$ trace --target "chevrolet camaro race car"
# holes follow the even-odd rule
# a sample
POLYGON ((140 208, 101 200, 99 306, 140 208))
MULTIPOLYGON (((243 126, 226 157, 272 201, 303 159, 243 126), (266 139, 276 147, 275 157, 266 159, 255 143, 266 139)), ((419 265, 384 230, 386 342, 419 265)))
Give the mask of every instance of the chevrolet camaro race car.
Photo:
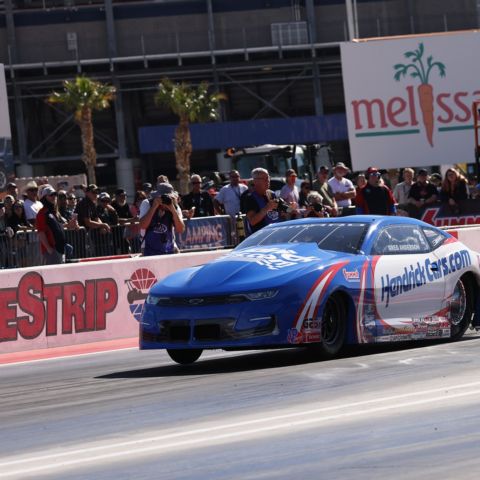
POLYGON ((362 216, 336 218, 295 220, 267 226, 249 237, 229 253, 208 264, 179 271, 156 283, 151 289, 146 299, 140 323, 140 349, 165 349, 174 361, 184 364, 191 363, 198 359, 204 349, 222 349, 229 350, 286 346, 305 346, 325 357, 334 357, 345 344, 355 344, 433 339, 459 339, 470 325, 479 326, 479 308, 480 254, 471 250, 448 233, 423 222, 405 217, 362 216))

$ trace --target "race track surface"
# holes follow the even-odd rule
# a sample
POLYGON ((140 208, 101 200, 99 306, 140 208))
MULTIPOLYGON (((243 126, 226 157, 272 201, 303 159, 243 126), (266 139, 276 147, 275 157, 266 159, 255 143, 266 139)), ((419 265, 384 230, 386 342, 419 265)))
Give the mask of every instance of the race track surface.
POLYGON ((103 479, 314 479, 478 479, 480 468, 480 336, 471 332, 462 341, 454 343, 426 343, 421 347, 400 345, 349 349, 342 357, 331 361, 314 361, 302 350, 283 350, 259 352, 207 352, 192 366, 178 366, 162 351, 139 352, 136 348, 0 366, 0 479, 98 480, 103 479))

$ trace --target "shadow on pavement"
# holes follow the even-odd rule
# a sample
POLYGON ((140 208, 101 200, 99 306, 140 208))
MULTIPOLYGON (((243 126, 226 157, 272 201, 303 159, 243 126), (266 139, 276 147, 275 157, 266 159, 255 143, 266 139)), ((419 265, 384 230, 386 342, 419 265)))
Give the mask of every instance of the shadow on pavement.
MULTIPOLYGON (((317 362, 318 363, 334 362, 338 359, 360 357, 364 356, 419 348, 447 343, 447 341, 422 341, 372 345, 360 345, 348 346, 333 360, 322 359, 306 349, 302 348, 285 348, 261 352, 249 353, 248 350, 241 354, 230 357, 209 359, 208 357, 202 357, 196 362, 190 365, 179 365, 174 363, 157 367, 121 371, 96 377, 98 379, 143 378, 190 376, 233 373, 239 371, 251 371, 286 367, 317 362)), ((476 336, 468 337, 468 336, 455 343, 473 340, 479 337, 476 336)))

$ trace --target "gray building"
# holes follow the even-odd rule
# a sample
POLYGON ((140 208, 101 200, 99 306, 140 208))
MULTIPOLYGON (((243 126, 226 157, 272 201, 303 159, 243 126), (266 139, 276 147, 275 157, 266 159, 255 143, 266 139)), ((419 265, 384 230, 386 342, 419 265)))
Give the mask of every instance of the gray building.
POLYGON ((133 186, 163 173, 175 178, 172 131, 177 118, 154 104, 153 97, 161 77, 193 83, 208 80, 213 88, 226 94, 220 123, 202 127, 193 146, 192 171, 215 169, 217 152, 229 146, 237 147, 263 143, 278 143, 279 139, 302 143, 330 143, 333 147, 335 161, 349 161, 339 44, 347 39, 473 29, 478 27, 480 3, 475 0, 369 0, 88 0, 1 0, 0 6, 0 63, 5 63, 16 168, 19 175, 67 174, 83 172, 79 131, 69 114, 44 102, 51 90, 60 88, 62 80, 84 74, 115 85, 119 92, 113 109, 95 113, 96 148, 99 156, 97 173, 100 185, 124 185, 132 192, 133 186))

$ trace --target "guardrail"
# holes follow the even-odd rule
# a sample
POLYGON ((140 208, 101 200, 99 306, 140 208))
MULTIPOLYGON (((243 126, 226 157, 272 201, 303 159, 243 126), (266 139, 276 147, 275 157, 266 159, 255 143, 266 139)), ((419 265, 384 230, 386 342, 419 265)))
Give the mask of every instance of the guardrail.
MULTIPOLYGON (((77 230, 65 230, 66 242, 72 247, 67 249, 66 262, 76 262, 85 259, 115 257, 132 254, 142 254, 142 237, 138 221, 132 221, 121 225, 111 226, 111 232, 107 232, 103 229, 91 230, 81 227, 77 230)), ((214 217, 196 218, 185 220, 186 229, 182 235, 177 235, 176 242, 181 252, 231 248, 236 244, 236 230, 230 216, 216 216, 214 217)), ((40 251, 40 243, 38 233, 35 229, 20 229, 12 237, 5 233, 0 233, 0 269, 28 267, 42 265, 42 257, 40 251)))

